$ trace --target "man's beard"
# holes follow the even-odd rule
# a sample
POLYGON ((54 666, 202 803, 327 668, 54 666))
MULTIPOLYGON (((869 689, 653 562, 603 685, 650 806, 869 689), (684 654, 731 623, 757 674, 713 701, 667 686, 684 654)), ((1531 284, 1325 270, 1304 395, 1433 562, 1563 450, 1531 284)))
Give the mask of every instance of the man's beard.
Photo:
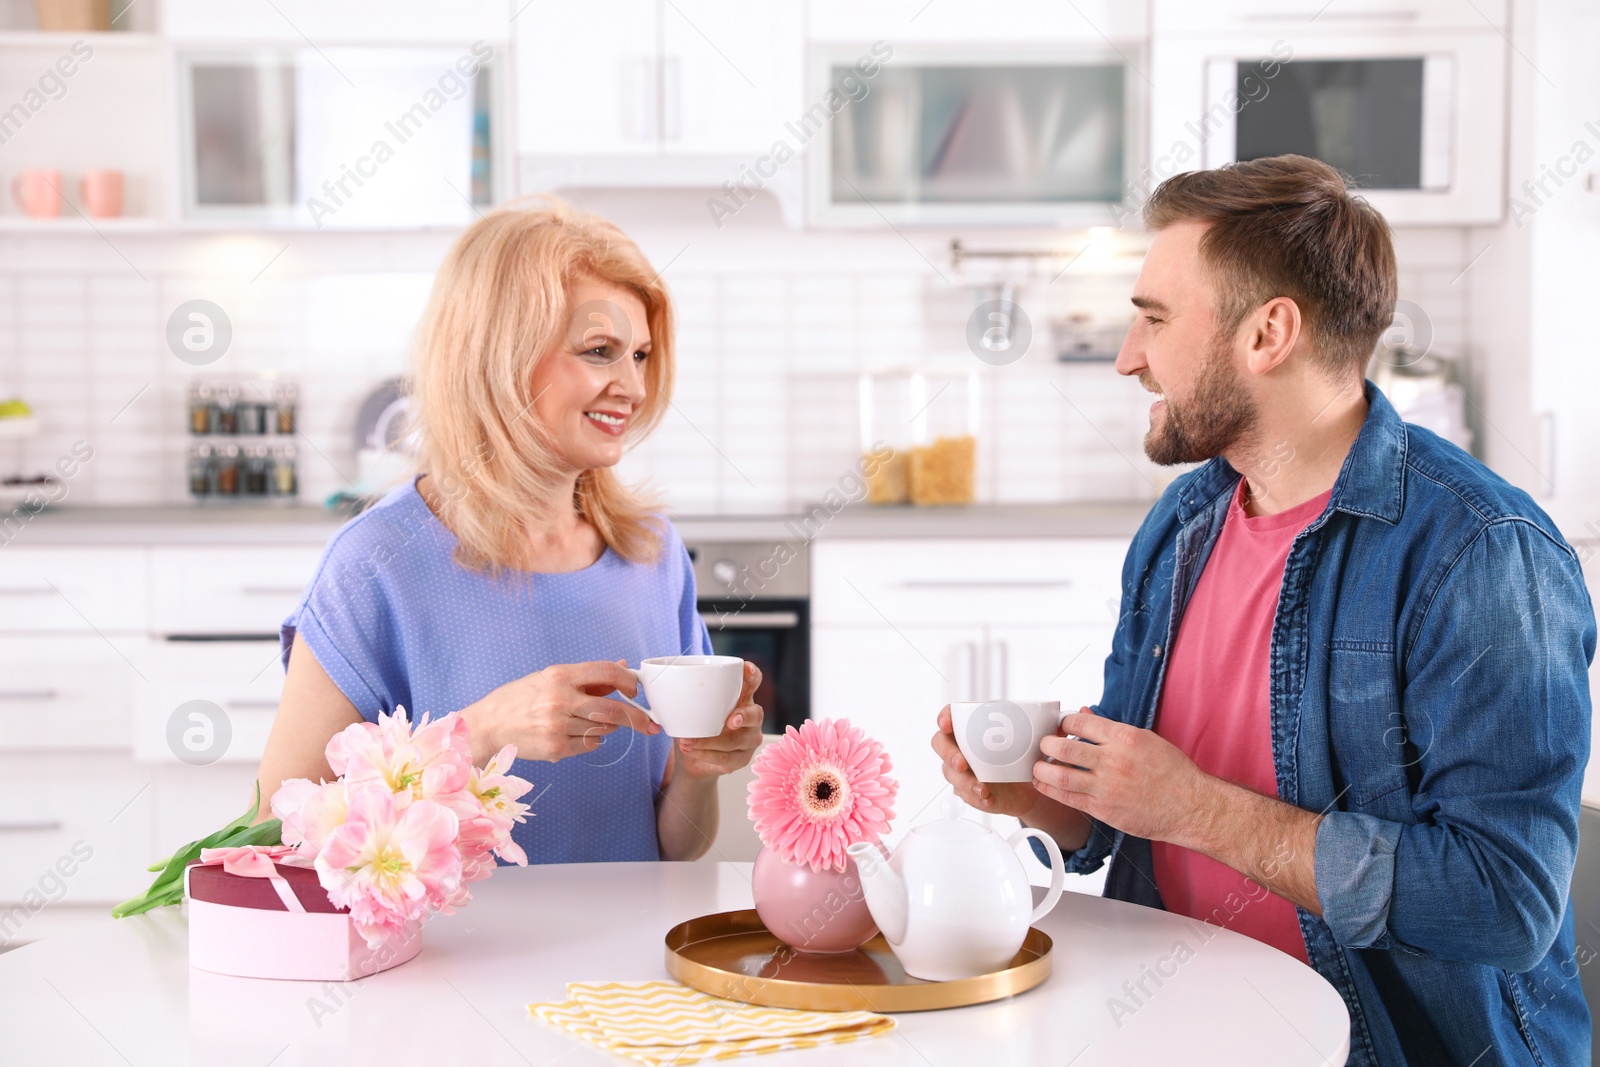
POLYGON ((1194 392, 1180 404, 1164 393, 1165 417, 1160 429, 1153 424, 1143 441, 1146 454, 1154 463, 1164 466, 1205 461, 1222 454, 1256 430, 1259 415, 1239 374, 1232 366, 1227 339, 1218 338, 1209 352, 1194 392))

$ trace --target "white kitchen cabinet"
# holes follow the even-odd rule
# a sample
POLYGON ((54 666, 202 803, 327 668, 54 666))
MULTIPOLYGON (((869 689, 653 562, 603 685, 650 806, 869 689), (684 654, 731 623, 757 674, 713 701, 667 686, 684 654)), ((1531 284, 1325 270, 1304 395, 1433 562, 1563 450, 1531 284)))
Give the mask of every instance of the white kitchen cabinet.
POLYGON ((226 823, 247 811, 254 795, 256 764, 222 763, 205 767, 192 767, 179 764, 150 768, 155 784, 152 823, 153 854, 155 858, 167 855, 183 845, 214 832, 226 823))
MULTIPOLYGON (((799 5, 756 6, 725 0, 602 0, 582 7, 541 7, 536 16, 516 20, 517 150, 522 156, 596 158, 712 156, 755 160, 784 135, 784 122, 798 115, 803 52, 799 5)), ((725 166, 702 177, 713 185, 740 177, 725 166)), ((633 185, 658 184, 661 176, 648 170, 633 173, 633 185)))
MULTIPOLYGON (((213 707, 200 710, 204 717, 191 747, 199 758, 215 763, 244 763, 253 768, 260 761, 277 709, 285 676, 276 636, 269 640, 207 641, 161 641, 153 654, 159 670, 159 683, 151 688, 150 698, 140 702, 133 749, 137 761, 177 764, 185 753, 175 750, 168 722, 190 701, 204 701, 213 707), (225 731, 226 743, 217 735, 225 731)), ((177 745, 184 745, 183 729, 178 730, 177 745)), ((189 712, 179 717, 187 721, 189 712)))
POLYGON ((10 547, 0 555, 0 694, 0 943, 30 941, 50 924, 34 921, 44 908, 93 905, 82 912, 98 919, 101 907, 132 896, 149 883, 148 864, 173 847, 217 828, 246 808, 254 775, 277 705, 284 675, 277 656, 277 625, 294 605, 321 556, 318 547, 241 544, 109 548, 104 546, 10 547), (215 762, 200 767, 182 764, 167 743, 167 721, 179 704, 196 699, 213 701, 228 721, 230 742, 215 762), (237 634, 258 635, 258 640, 211 640, 237 634), (199 636, 203 640, 167 640, 172 633, 199 636))
POLYGON ((48 636, 0 635, 0 752, 96 749, 128 749, 136 701, 154 675, 150 643, 144 635, 69 634, 48 636))
MULTIPOLYGON (((930 745, 939 708, 952 701, 1002 698, 1055 700, 1074 708, 1099 699, 1101 673, 1117 618, 1120 567, 1128 544, 1120 539, 1057 538, 819 540, 812 544, 812 703, 815 717, 846 717, 886 746, 901 786, 890 844, 916 824, 934 816, 949 790, 930 745)), ((1076 891, 1098 892, 1104 874, 1069 880, 1076 891)), ((1016 820, 979 817, 1001 831, 1014 826, 1016 820)), ((1030 877, 1042 885, 1047 873, 1029 858, 1030 877)))
MULTIPOLYGON (((162 0, 164 35, 178 42, 283 43, 299 46, 309 41, 319 47, 331 44, 429 44, 505 40, 511 11, 503 0, 453 0, 447 5, 428 0, 345 0, 333 4, 316 0, 275 0, 269 4, 251 0, 162 0)), ((549 15, 540 9, 538 19, 549 15)))
POLYGON ((1314 24, 1317 30, 1348 29, 1391 34, 1398 30, 1408 33, 1439 28, 1491 29, 1498 32, 1506 27, 1510 0, 1476 0, 1465 5, 1457 0, 1256 0, 1213 0, 1201 5, 1188 0, 1152 0, 1153 27, 1157 34, 1187 32, 1207 35, 1230 31, 1258 32, 1263 29, 1290 30, 1302 35, 1314 24))
POLYGON ((598 0, 582 5, 539 5, 519 17, 515 24, 515 57, 517 84, 517 146, 519 154, 597 156, 651 153, 656 149, 660 101, 658 89, 657 0, 598 0))
POLYGON ((1120 572, 1128 542, 1115 539, 1023 538, 820 541, 812 545, 812 619, 815 624, 947 623, 1012 624, 1114 624, 1120 599, 1120 572))
POLYGON ((982 627, 877 626, 812 628, 812 715, 816 718, 846 718, 886 747, 900 788, 891 840, 898 840, 907 828, 937 811, 935 802, 948 791, 930 744, 940 707, 954 700, 967 699, 983 640, 982 627))
POLYGON ((987 628, 985 650, 989 665, 989 689, 982 699, 1059 700, 1064 711, 1075 711, 1082 706, 1098 703, 1103 687, 1104 665, 1110 649, 1115 623, 1114 618, 1101 625, 1049 626, 1039 627, 998 626, 987 628))
POLYGON ((113 755, 0 756, 0 909, 0 944, 10 940, 29 940, 26 922, 31 917, 29 903, 111 904, 139 892, 153 877, 144 870, 155 858, 151 834, 153 806, 152 776, 145 770, 113 755))
POLYGON ((751 164, 780 140, 792 142, 782 124, 796 118, 800 110, 802 66, 801 4, 752 5, 734 0, 672 0, 661 9, 662 143, 664 152, 751 156, 751 164))
POLYGON ((182 548, 157 547, 151 550, 152 606, 151 628, 158 634, 275 636, 283 619, 293 610, 314 573, 322 552, 320 547, 299 546, 293 547, 250 546, 244 547, 203 546, 182 548))
POLYGON ((0 557, 0 632, 142 632, 146 625, 146 562, 144 549, 104 549, 88 552, 69 549, 10 546, 0 557))
POLYGON ((1107 38, 1127 40, 1143 37, 1148 29, 1147 4, 1115 0, 1086 0, 1065 4, 1042 0, 991 0, 985 3, 930 3, 926 0, 809 0, 807 36, 813 41, 850 42, 884 40, 894 45, 905 43, 958 46, 1002 43, 1103 45, 1107 38))

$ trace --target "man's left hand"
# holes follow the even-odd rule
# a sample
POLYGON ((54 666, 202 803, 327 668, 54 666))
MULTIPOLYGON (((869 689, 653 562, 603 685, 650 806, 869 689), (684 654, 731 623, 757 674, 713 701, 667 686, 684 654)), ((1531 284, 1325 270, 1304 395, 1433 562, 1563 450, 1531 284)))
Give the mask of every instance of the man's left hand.
POLYGON ((1154 732, 1102 717, 1085 707, 1063 718, 1058 735, 1044 738, 1041 751, 1057 763, 1038 761, 1034 767, 1034 784, 1044 795, 1080 810, 1114 828, 1141 838, 1193 846, 1214 823, 1214 787, 1218 780, 1202 772, 1181 750, 1154 732))

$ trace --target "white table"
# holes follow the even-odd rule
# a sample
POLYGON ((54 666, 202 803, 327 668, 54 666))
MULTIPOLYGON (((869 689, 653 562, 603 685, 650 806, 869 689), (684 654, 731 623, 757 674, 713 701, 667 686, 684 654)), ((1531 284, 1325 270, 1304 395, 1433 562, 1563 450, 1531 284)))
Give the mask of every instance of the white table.
MULTIPOLYGON (((751 906, 748 864, 572 864, 504 870, 475 887, 475 900, 458 914, 431 919, 419 958, 348 986, 254 980, 216 975, 188 968, 185 919, 176 907, 50 939, 0 955, 0 1061, 18 1064, 223 1064, 229 1067, 290 1067, 301 1064, 621 1065, 529 1017, 527 1002, 564 999, 565 981, 665 979, 663 937, 672 925, 696 915, 751 906)), ((1054 971, 1044 986, 1005 1001, 949 1011, 902 1014, 892 1035, 851 1045, 755 1058, 750 1063, 918 1067, 1028 1065, 1343 1065, 1348 1052, 1348 1013, 1333 987, 1300 962, 1241 935, 1134 905, 1069 892, 1039 926, 1054 939, 1054 971)))

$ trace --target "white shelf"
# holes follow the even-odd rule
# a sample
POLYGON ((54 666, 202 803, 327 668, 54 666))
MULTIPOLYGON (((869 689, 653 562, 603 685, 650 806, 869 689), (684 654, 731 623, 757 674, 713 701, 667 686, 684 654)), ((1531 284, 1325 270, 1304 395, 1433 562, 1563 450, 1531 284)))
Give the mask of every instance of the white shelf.
POLYGON ((136 231, 151 232, 165 228, 163 221, 150 216, 98 218, 85 218, 75 215, 53 218, 34 218, 22 216, 0 216, 0 233, 64 234, 69 233, 93 234, 98 231, 132 232, 136 231))
POLYGON ((155 48, 161 45, 161 36, 151 32, 125 31, 46 32, 21 30, 0 32, 0 49, 15 49, 28 48, 67 51, 79 40, 87 41, 92 47, 133 48, 155 48))

